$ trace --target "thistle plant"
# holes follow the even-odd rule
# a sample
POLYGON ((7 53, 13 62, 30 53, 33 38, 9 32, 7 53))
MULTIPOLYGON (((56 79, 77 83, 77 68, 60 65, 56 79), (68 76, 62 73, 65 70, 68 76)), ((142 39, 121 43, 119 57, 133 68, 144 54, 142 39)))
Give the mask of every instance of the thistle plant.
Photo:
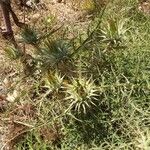
POLYGON ((70 52, 70 44, 63 40, 46 40, 44 44, 44 48, 39 49, 38 53, 38 57, 37 55, 39 61, 41 62, 41 66, 45 69, 55 68, 57 67, 59 63, 65 62, 71 58, 69 58, 70 52))
POLYGON ((26 44, 36 45, 39 39, 38 40, 38 36, 35 30, 36 29, 34 29, 30 27, 26 27, 26 29, 25 27, 21 34, 23 42, 28 43, 26 44))
POLYGON ((64 76, 62 76, 57 72, 53 72, 55 73, 46 73, 46 74, 43 78, 44 84, 45 82, 44 87, 49 89, 49 92, 57 91, 58 93, 58 91, 61 87, 63 83, 64 76))
POLYGON ((57 28, 53 28, 47 33, 44 32, 44 33, 38 31, 38 33, 36 29, 32 27, 28 27, 24 28, 21 34, 22 38, 22 41, 26 43, 26 44, 30 44, 36 48, 39 49, 38 44, 41 44, 42 42, 43 41, 51 36, 53 36, 51 35, 55 33, 63 26, 61 26, 57 28))
MULTIPOLYGON (((125 26, 128 20, 126 19, 118 20, 114 19, 110 19, 104 27, 104 28, 99 30, 97 33, 99 38, 103 43, 107 43, 109 47, 114 48, 119 48, 125 40, 126 38, 126 32, 130 29, 125 26)), ((123 45, 125 45, 124 43, 123 45)))
POLYGON ((66 99, 68 104, 69 102, 69 105, 67 111, 69 110, 73 111, 76 114, 81 114, 81 113, 85 114, 91 109, 97 105, 96 103, 98 94, 96 93, 98 92, 97 88, 92 80, 90 79, 86 80, 88 79, 80 77, 76 79, 74 78, 72 78, 72 80, 70 84, 66 84, 65 89, 66 87, 66 96, 65 101, 66 99))
POLYGON ((23 54, 21 51, 13 47, 8 47, 4 49, 6 54, 7 54, 7 55, 11 60, 15 60, 21 57, 23 54))

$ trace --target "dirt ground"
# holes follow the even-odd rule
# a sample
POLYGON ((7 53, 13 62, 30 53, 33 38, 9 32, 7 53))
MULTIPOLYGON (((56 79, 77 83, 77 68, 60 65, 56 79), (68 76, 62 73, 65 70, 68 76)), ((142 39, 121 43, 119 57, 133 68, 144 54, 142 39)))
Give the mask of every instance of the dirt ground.
MULTIPOLYGON (((25 14, 25 22, 34 26, 40 29, 40 26, 38 27, 37 26, 42 23, 44 17, 48 24, 53 18, 58 26, 62 25, 66 28, 68 28, 71 30, 78 30, 78 32, 84 28, 87 27, 90 21, 88 18, 88 16, 85 12, 85 11, 78 10, 74 7, 72 7, 71 3, 63 4, 65 3, 59 3, 55 0, 49 2, 49 0, 45 0, 46 2, 42 4, 42 3, 37 6, 36 6, 34 11, 29 10, 22 12, 24 11, 19 10, 17 6, 13 4, 13 8, 15 12, 19 18, 19 20, 23 22, 24 16, 25 14)), ((5 86, 4 87, 4 82, 10 77, 9 73, 11 72, 12 74, 12 67, 7 59, 4 52, 4 48, 6 48, 10 43, 1 37, 0 38, 0 108, 3 104, 3 101, 6 101, 5 97, 7 97, 7 90, 5 86)), ((7 129, 1 123, 1 121, 3 118, 0 112, 0 149, 5 145, 5 141, 6 139, 5 135, 7 131, 7 129)), ((20 29, 12 22, 13 29, 14 31, 14 35, 16 39, 16 40, 21 37, 19 37, 19 33, 20 29)), ((4 25, 1 13, 0 14, 0 26, 4 26, 4 25)))
MULTIPOLYGON (((88 27, 88 25, 90 22, 90 15, 84 10, 77 9, 77 7, 72 5, 71 1, 66 3, 67 4, 62 3, 58 3, 57 0, 53 0, 49 1, 50 0, 44 0, 46 1, 36 6, 34 11, 32 10, 26 10, 25 12, 18 9, 18 7, 13 4, 13 9, 14 7, 15 12, 21 21, 23 21, 24 19, 24 15, 25 13, 25 22, 40 29, 42 24, 43 24, 43 20, 47 20, 45 24, 50 22, 53 21, 59 26, 64 25, 62 26, 70 30, 75 31, 75 30, 79 32, 84 29, 88 27)), ((6 79, 10 77, 9 75, 10 71, 12 74, 12 67, 5 56, 4 52, 4 48, 8 45, 9 45, 7 41, 0 37, 0 105, 2 104, 1 103, 7 95, 7 90, 4 86, 4 81, 5 83, 6 79)), ((0 112, 0 150, 5 143, 5 131, 7 130, 1 123, 2 118, 0 112)), ((15 38, 18 40, 20 37, 19 33, 20 29, 12 22, 15 38)), ((143 10, 148 9, 150 13, 150 4, 149 7, 146 4, 138 8, 144 12, 146 11, 143 10)), ((0 11, 0 26, 3 26, 2 16, 0 11)))

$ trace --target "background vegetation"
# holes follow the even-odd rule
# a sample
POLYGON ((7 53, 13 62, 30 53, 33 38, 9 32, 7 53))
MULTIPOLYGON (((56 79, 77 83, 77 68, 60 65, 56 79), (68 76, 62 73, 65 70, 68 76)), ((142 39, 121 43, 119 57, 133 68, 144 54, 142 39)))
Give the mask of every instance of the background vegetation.
POLYGON ((53 24, 58 21, 52 17, 40 26, 31 26, 24 29, 21 33, 21 42, 25 43, 26 47, 24 53, 11 47, 4 49, 8 57, 7 63, 13 65, 13 80, 9 86, 7 97, 9 101, 6 108, 8 108, 0 114, 3 119, 3 123, 7 126, 6 145, 17 150, 54 150, 52 149, 73 150, 149 150, 150 148, 150 69, 150 16, 137 10, 138 2, 131 0, 115 0, 102 5, 93 2, 90 7, 90 3, 82 5, 82 9, 88 7, 88 14, 91 7, 93 16, 90 19, 91 20, 87 28, 83 28, 80 32, 74 31, 68 27, 62 26, 52 31, 53 24), (39 30, 42 25, 45 26, 45 30, 39 30), (73 32, 75 36, 69 36, 73 32))

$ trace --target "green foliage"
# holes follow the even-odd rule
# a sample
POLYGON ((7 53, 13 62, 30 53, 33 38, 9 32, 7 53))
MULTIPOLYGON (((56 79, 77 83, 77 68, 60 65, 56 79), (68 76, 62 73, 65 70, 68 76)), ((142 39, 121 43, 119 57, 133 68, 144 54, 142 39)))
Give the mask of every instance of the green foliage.
MULTIPOLYGON (((97 101, 96 95, 97 96, 98 96, 97 93, 98 90, 97 89, 95 85, 94 86, 94 81, 88 80, 81 77, 77 79, 72 79, 70 84, 68 84, 65 86, 66 90, 66 92, 65 90, 67 96, 66 96, 65 100, 67 100, 68 105, 69 103, 68 109, 73 111, 76 115, 77 112, 78 114, 82 113, 86 114, 88 110, 89 108, 89 110, 96 105, 95 101, 97 101)), ((66 111, 68 111, 67 109, 66 111)))
POLYGON ((70 53, 70 45, 67 41, 61 40, 46 40, 44 43, 44 47, 39 49, 38 50, 38 55, 37 57, 41 63, 41 64, 45 69, 57 67, 57 66, 60 62, 64 62, 70 59, 69 57, 70 53))
POLYGON ((124 27, 127 22, 127 19, 123 19, 118 21, 119 20, 110 19, 106 24, 102 30, 101 28, 101 35, 99 35, 101 39, 102 37, 103 41, 103 42, 107 42, 109 45, 110 47, 110 43, 112 48, 114 44, 115 47, 119 47, 119 46, 124 39, 125 41, 126 37, 125 35, 126 33, 129 29, 128 29, 124 27))
POLYGON ((15 60, 19 58, 23 55, 21 51, 22 50, 17 49, 13 47, 6 47, 8 48, 4 49, 7 55, 11 60, 15 60))
POLYGON ((45 83, 45 87, 49 88, 51 92, 52 91, 55 90, 59 90, 59 87, 60 89, 63 83, 63 77, 60 77, 62 76, 58 74, 58 72, 53 73, 55 74, 49 73, 48 73, 44 76, 43 80, 45 83))
POLYGON ((128 1, 124 0, 119 2, 117 1, 110 2, 109 6, 106 10, 93 20, 87 31, 72 39, 66 39, 56 32, 53 36, 47 36, 41 40, 37 40, 37 36, 30 34, 26 42, 35 46, 34 56, 36 61, 36 68, 40 75, 38 79, 34 79, 35 83, 31 86, 30 93, 25 94, 24 99, 30 99, 36 103, 37 111, 37 117, 34 129, 29 132, 23 140, 16 145, 17 149, 35 149, 44 150, 48 149, 77 150, 114 150, 139 149, 148 150, 150 143, 150 127, 150 108, 149 104, 150 96, 150 59, 149 42, 150 38, 149 34, 149 17, 145 16, 143 22, 139 21, 139 14, 137 10, 133 9, 130 18, 129 15, 132 9, 126 9, 122 10, 122 7, 130 7, 131 4, 135 4, 135 1, 128 1), (48 142, 41 138, 41 134, 38 129, 46 125, 51 125, 58 124, 59 139, 54 142, 51 138, 48 142), (118 14, 124 16, 119 19, 118 14), (121 7, 116 7, 116 5, 121 7), (38 46, 36 45, 38 41, 38 46))
POLYGON ((24 149, 32 150, 36 149, 37 150, 45 150, 50 149, 50 146, 40 138, 40 135, 34 131, 30 133, 28 133, 28 135, 26 137, 25 141, 20 142, 17 146, 16 144, 16 150, 26 150, 24 149), (36 144, 33 144, 34 143, 36 144))
POLYGON ((35 30, 29 27, 25 27, 27 28, 24 28, 21 35, 23 39, 24 42, 28 44, 31 44, 36 45, 38 41, 38 36, 35 30))

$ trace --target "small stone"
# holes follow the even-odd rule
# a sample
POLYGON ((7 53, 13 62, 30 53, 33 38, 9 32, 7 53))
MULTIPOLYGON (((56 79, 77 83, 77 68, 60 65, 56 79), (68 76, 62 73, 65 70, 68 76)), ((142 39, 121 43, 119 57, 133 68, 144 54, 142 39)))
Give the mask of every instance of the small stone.
POLYGON ((10 102, 14 102, 15 100, 18 96, 18 93, 15 89, 12 94, 8 94, 6 98, 6 100, 10 102))

